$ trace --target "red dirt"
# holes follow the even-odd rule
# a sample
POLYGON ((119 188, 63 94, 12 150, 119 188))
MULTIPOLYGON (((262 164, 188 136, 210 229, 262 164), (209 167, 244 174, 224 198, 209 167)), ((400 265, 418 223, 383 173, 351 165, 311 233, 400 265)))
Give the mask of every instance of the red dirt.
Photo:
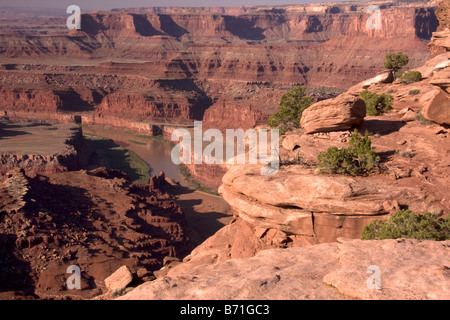
MULTIPOLYGON (((122 265, 127 265, 135 274, 139 268, 145 268, 150 272, 161 268, 164 257, 169 256, 181 257, 190 251, 190 242, 183 230, 184 216, 171 195, 165 192, 165 177, 155 178, 150 185, 131 185, 124 174, 100 168, 93 171, 78 171, 50 174, 46 176, 39 175, 34 178, 25 178, 28 184, 23 209, 0 213, 0 239, 2 253, 0 263, 2 274, 0 285, 2 299, 84 299, 93 297, 106 292, 104 280, 122 265), (66 279, 71 275, 66 273, 67 268, 72 265, 80 266, 82 273, 82 290, 67 290, 66 279)), ((0 189, 2 199, 10 189, 0 189)), ((15 175, 23 174, 16 170, 15 175)))

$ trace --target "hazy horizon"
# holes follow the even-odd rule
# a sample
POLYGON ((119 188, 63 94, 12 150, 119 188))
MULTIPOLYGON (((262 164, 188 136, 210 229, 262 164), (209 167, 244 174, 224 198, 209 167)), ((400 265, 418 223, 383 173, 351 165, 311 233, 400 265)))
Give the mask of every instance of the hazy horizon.
POLYGON ((83 11, 88 10, 110 10, 114 8, 127 8, 150 7, 225 7, 248 6, 284 5, 308 4, 313 3, 338 2, 367 2, 368 0, 287 0, 212 0, 192 0, 188 1, 178 0, 131 0, 127 1, 121 0, 113 0, 109 1, 99 0, 65 0, 61 1, 57 0, 42 0, 38 2, 34 0, 2 0, 0 7, 33 8, 40 8, 53 9, 66 8, 70 5, 78 5, 83 11))

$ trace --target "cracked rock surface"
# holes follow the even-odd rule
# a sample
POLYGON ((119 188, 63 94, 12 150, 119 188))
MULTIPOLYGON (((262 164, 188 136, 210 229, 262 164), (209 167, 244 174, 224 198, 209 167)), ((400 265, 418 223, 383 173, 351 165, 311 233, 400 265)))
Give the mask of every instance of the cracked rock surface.
POLYGON ((234 259, 214 264, 199 265, 193 269, 175 273, 143 284, 119 299, 288 299, 450 299, 450 241, 439 242, 404 239, 363 241, 340 238, 337 242, 297 248, 262 250, 253 257, 234 259), (367 283, 369 278, 374 277, 374 273, 367 270, 371 266, 379 267, 381 289, 371 288, 367 283))

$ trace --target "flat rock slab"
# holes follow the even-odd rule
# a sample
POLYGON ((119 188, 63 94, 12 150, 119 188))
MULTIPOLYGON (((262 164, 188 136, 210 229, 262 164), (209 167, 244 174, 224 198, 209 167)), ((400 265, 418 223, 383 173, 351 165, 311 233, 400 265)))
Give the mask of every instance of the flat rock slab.
POLYGON ((163 299, 223 299, 227 300, 240 299, 357 299, 450 299, 450 241, 439 242, 435 241, 423 241, 407 239, 389 240, 374 240, 370 241, 339 239, 339 242, 296 248, 263 250, 251 258, 234 259, 214 264, 205 264, 178 274, 143 284, 119 299, 130 300, 163 299), (374 266, 379 267, 381 290, 367 284, 376 275, 367 269, 374 266))

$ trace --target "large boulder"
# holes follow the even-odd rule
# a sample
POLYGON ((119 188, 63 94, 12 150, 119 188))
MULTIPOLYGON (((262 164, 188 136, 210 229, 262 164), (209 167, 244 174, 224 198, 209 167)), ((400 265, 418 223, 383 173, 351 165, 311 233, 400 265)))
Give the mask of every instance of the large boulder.
POLYGON ((348 93, 344 93, 333 99, 329 99, 315 103, 303 112, 301 120, 301 125, 305 130, 306 133, 337 131, 347 130, 361 123, 366 115, 366 108, 365 103, 362 99, 348 93))
POLYGON ((424 117, 428 120, 435 122, 439 124, 450 125, 450 96, 443 90, 439 88, 435 89, 426 93, 420 98, 419 103, 423 106, 422 113, 424 117))
POLYGON ((124 265, 107 278, 104 281, 107 288, 109 292, 115 292, 123 290, 132 282, 133 278, 133 276, 129 268, 125 265, 124 265))

